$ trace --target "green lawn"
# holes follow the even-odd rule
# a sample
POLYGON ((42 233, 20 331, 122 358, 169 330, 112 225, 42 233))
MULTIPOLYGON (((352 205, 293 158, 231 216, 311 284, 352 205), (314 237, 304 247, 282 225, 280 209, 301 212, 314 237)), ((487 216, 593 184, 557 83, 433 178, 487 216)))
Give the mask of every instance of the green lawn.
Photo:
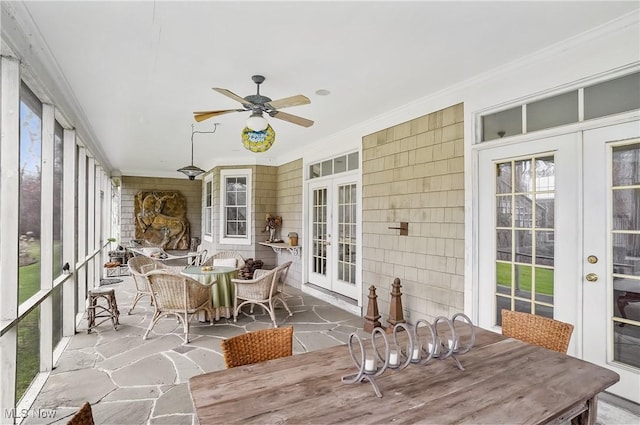
MULTIPOLYGON (((554 291, 553 283, 554 281, 554 271, 550 269, 535 267, 536 279, 536 293, 553 296, 554 291)), ((509 287, 513 284, 516 282, 512 282, 511 269, 511 265, 508 263, 496 263, 496 276, 498 285, 509 287)), ((518 265, 516 270, 519 270, 519 289, 526 291, 531 291, 532 285, 532 267, 525 265, 518 265)))
POLYGON ((40 290, 40 243, 38 242, 33 244, 29 248, 30 254, 37 259, 35 263, 25 266, 19 267, 18 271, 19 281, 19 292, 18 296, 20 304, 40 290))
MULTIPOLYGON (((40 331, 39 327, 40 321, 40 308, 38 307, 18 323, 18 354, 16 366, 17 370, 16 385, 16 399, 20 399, 39 370, 40 354, 40 331)), ((30 254, 36 258, 36 262, 26 266, 19 267, 18 271, 19 281, 19 288, 18 293, 19 303, 23 302, 40 290, 40 243, 36 242, 30 246, 30 254)))

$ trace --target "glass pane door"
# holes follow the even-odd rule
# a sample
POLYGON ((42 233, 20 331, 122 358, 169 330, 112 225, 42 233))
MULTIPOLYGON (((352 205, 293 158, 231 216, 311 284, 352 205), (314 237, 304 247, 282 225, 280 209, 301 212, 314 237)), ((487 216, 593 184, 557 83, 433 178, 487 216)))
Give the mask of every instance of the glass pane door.
POLYGON ((496 312, 496 326, 501 324, 500 312, 502 308, 545 316, 553 319, 554 299, 554 246, 555 234, 554 230, 555 192, 555 164, 553 155, 543 155, 514 160, 503 161, 496 163, 495 192, 496 218, 496 312))
POLYGON ((613 360, 640 369, 640 143, 612 147, 612 180, 611 193, 612 205, 610 218, 612 225, 610 238, 612 242, 611 251, 612 264, 610 269, 613 280, 613 327, 614 331, 613 346, 613 360))
POLYGON ((312 254, 311 269, 312 273, 327 277, 327 246, 328 242, 327 225, 327 188, 313 189, 312 221, 311 225, 312 235, 312 254))
POLYGON ((620 375, 620 381, 606 390, 640 404, 640 300, 640 138, 640 126, 637 121, 590 130, 584 133, 583 193, 584 199, 584 257, 582 281, 583 285, 583 359, 609 368, 620 375))
POLYGON ((359 195, 358 184, 354 180, 353 176, 340 176, 327 179, 321 182, 314 181, 309 184, 309 224, 310 228, 308 232, 310 244, 308 249, 309 255, 308 260, 309 282, 331 291, 356 300, 361 297, 360 276, 357 257, 358 236, 358 201, 359 195))
POLYGON ((338 255, 337 264, 338 280, 351 284, 355 284, 356 280, 355 272, 356 268, 356 184, 343 185, 338 187, 339 194, 338 207, 338 255))

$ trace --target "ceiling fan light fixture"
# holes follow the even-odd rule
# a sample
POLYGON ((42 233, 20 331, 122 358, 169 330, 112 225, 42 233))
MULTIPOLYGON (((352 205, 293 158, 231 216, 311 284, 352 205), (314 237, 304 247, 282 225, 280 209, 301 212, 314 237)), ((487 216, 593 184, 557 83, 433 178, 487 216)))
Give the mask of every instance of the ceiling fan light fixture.
POLYGON ((246 120, 246 127, 254 131, 262 131, 266 130, 269 124, 267 120, 263 116, 261 112, 257 113, 252 113, 250 117, 246 120))
POLYGON ((267 124, 267 128, 263 131, 255 131, 247 127, 242 132, 242 138, 244 147, 248 150, 254 153, 260 153, 268 151, 275 141, 275 132, 271 126, 267 124))

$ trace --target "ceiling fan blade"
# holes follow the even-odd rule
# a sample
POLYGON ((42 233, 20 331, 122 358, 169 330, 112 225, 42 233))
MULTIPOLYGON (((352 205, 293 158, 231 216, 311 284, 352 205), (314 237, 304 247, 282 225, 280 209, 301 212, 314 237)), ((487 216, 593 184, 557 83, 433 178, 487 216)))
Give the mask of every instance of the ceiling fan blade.
POLYGON ((197 122, 198 122, 217 116, 233 112, 243 111, 245 110, 239 109, 231 109, 227 110, 207 111, 198 112, 194 112, 194 117, 197 122))
POLYGON ((252 103, 232 92, 226 89, 222 88, 213 88, 213 90, 219 92, 219 93, 224 95, 239 102, 244 105, 247 104, 252 105, 252 103))
POLYGON ((279 119, 286 121, 305 127, 311 127, 315 122, 298 116, 286 113, 279 111, 274 111, 269 113, 270 116, 279 119))
POLYGON ((310 103, 310 99, 303 95, 298 95, 276 100, 265 103, 265 106, 269 107, 273 109, 277 109, 308 104, 310 103))

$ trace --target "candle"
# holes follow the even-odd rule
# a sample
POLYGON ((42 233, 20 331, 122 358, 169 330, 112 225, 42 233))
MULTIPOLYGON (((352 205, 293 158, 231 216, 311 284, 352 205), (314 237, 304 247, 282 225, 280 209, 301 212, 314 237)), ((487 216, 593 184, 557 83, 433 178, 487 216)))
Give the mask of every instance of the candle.
POLYGON ((397 350, 394 349, 390 351, 389 360, 389 364, 392 366, 397 366, 398 364, 398 354, 397 350))
POLYGON ((450 349, 456 350, 457 348, 458 343, 458 339, 457 338, 453 339, 449 338, 448 343, 449 350, 450 349))
POLYGON ((412 360, 420 360, 421 355, 420 351, 420 347, 418 347, 413 349, 412 360))
POLYGON ((428 346, 429 352, 433 354, 434 355, 438 355, 440 350, 439 344, 437 341, 435 345, 431 344, 433 343, 428 343, 428 346))
POLYGON ((367 356, 367 357, 365 361, 365 371, 370 372, 374 372, 376 371, 375 358, 371 356, 367 356))

